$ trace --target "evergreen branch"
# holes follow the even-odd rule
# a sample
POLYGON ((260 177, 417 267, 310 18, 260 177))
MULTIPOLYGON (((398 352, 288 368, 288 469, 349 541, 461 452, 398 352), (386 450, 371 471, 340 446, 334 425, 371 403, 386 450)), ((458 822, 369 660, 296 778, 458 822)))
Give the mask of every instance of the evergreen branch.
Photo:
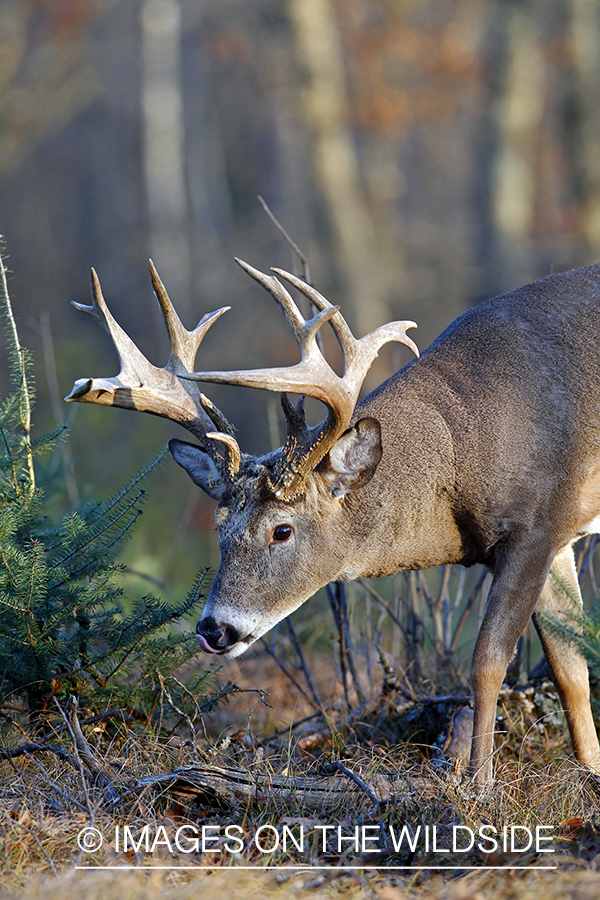
MULTIPOLYGON (((63 425, 35 439, 31 435, 31 417, 34 395, 30 356, 21 347, 8 295, 5 266, 0 256, 0 316, 4 319, 11 373, 11 387, 5 398, 0 398, 0 660, 0 680, 3 696, 15 695, 24 699, 30 711, 47 709, 50 699, 78 693, 83 703, 96 710, 109 696, 118 697, 120 704, 147 723, 157 704, 156 673, 173 685, 179 684, 171 675, 192 658, 197 648, 193 634, 173 634, 167 628, 197 603, 203 578, 198 578, 186 598, 173 609, 151 595, 130 605, 114 575, 123 567, 112 560, 114 550, 130 532, 140 515, 144 492, 141 483, 156 467, 166 453, 165 449, 106 502, 89 500, 57 525, 48 514, 43 493, 34 486, 33 455, 52 447, 66 430, 63 425), (151 712, 148 716, 135 713, 138 706, 151 712)), ((185 716, 196 690, 204 694, 203 681, 196 680, 182 696, 171 686, 173 701, 185 716)))
POLYGON ((14 487, 16 495, 20 497, 20 492, 16 469, 9 440, 3 423, 0 421, 0 431, 4 445, 7 459, 12 473, 14 487))
MULTIPOLYGON (((71 524, 78 517, 82 518, 86 527, 90 527, 104 517, 122 501, 124 497, 134 489, 141 482, 148 477, 165 456, 168 449, 164 448, 123 487, 117 491, 109 501, 102 502, 90 501, 70 516, 66 517, 71 524)), ((117 521, 119 517, 116 518, 106 526, 98 526, 98 530, 87 541, 92 542, 99 535, 117 521)), ((48 552, 51 553, 62 545, 63 539, 60 535, 56 542, 47 547, 48 552)), ((145 492, 142 488, 128 508, 130 508, 144 496, 145 492)), ((73 539, 77 540, 77 534, 72 530, 73 539)), ((58 560, 54 565, 59 566, 62 560, 58 560)), ((87 545, 81 544, 80 549, 87 545)))
MULTIPOLYGON (((30 642, 20 639, 13 633, 0 631, 0 638, 11 642, 19 647, 30 648, 31 646, 30 642)), ((19 609, 19 613, 23 611, 19 609)))
POLYGON ((28 454, 32 454, 39 451, 47 448, 51 448, 54 443, 68 430, 68 426, 63 423, 51 431, 45 434, 31 440, 28 448, 25 453, 18 453, 12 457, 15 462, 28 458, 28 454))
POLYGON ((23 613, 23 607, 19 604, 12 603, 8 600, 0 596, 0 605, 18 612, 21 614, 23 613))
POLYGON ((90 595, 85 596, 84 602, 69 607, 63 610, 59 609, 56 615, 50 618, 49 623, 44 631, 40 630, 40 639, 44 638, 60 627, 63 623, 76 617, 82 610, 93 608, 100 600, 100 595, 103 588, 110 583, 110 580, 114 573, 112 569, 106 572, 104 579, 94 590, 90 595))
POLYGON ((29 590, 27 599, 26 610, 26 624, 27 630, 32 646, 35 644, 35 639, 30 630, 30 623, 33 618, 31 607, 33 597, 36 572, 36 554, 38 543, 34 542, 31 555, 31 569, 29 590))
MULTIPOLYGON (((104 524, 100 527, 93 529, 91 534, 86 540, 74 547, 74 549, 50 565, 51 570, 58 567, 62 567, 67 561, 77 555, 83 549, 91 544, 101 535, 105 533, 111 528, 131 510, 145 494, 145 489, 141 489, 134 499, 125 507, 109 522, 104 524)), ((70 523, 74 541, 78 539, 73 528, 73 524, 75 516, 67 516, 70 523)), ((138 518, 139 514, 134 517, 132 524, 138 518)), ((129 530, 132 525, 128 525, 125 530, 129 530)), ((76 574, 75 571, 70 574, 76 574)))
MULTIPOLYGON (((111 680, 120 671, 131 656, 147 638, 146 633, 141 633, 132 639, 129 647, 124 652, 122 656, 116 663, 112 670, 105 677, 105 681, 111 680)), ((103 659, 107 659, 114 654, 116 649, 122 647, 126 631, 131 628, 142 619, 143 615, 147 610, 145 607, 136 618, 124 627, 114 641, 114 646, 110 648, 101 656, 97 656, 93 663, 95 665, 101 663, 103 659)), ((162 627, 163 623, 155 623, 155 629, 162 627)))
POLYGON ((4 550, 4 528, 8 511, 7 511, 6 507, 2 512, 2 522, 0 528, 0 556, 5 568, 9 573, 12 577, 12 572, 5 555, 4 550))
MULTIPOLYGON (((103 677, 104 684, 112 680, 138 648, 140 643, 144 641, 145 635, 140 635, 123 654, 121 658, 107 675, 103 677)), ((110 649, 112 650, 104 655, 104 660, 114 655, 114 649, 110 649)), ((98 658, 94 661, 96 666, 103 660, 98 658)), ((93 676, 98 680, 98 675, 93 676)), ((87 669, 91 671, 91 666, 87 669)))
MULTIPOLYGON (((107 552, 121 540, 130 530, 136 522, 139 517, 143 514, 143 510, 138 509, 132 519, 128 521, 121 531, 117 533, 113 540, 104 547, 105 551, 107 552)), ((135 501, 133 502, 129 508, 135 504, 135 501)), ((113 520, 117 522, 117 519, 113 520)))

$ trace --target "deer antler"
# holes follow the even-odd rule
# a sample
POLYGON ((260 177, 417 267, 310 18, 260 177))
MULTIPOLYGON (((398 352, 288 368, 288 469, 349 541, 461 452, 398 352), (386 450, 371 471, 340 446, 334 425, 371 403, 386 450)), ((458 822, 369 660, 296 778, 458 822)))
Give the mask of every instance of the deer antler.
POLYGON ((233 434, 233 427, 224 416, 199 389, 197 385, 182 377, 192 372, 196 355, 204 336, 217 319, 231 307, 225 307, 204 316, 194 330, 190 332, 183 326, 151 260, 149 264, 153 287, 167 327, 171 349, 169 361, 164 368, 158 368, 151 364, 116 321, 107 307, 96 271, 92 270, 92 306, 73 302, 74 307, 91 316, 108 332, 118 353, 121 366, 119 375, 109 378, 86 378, 77 380, 71 392, 64 400, 86 402, 148 412, 179 423, 199 439, 225 478, 232 482, 239 470, 241 455, 233 434))
POLYGON ((301 351, 301 361, 296 366, 245 371, 213 372, 199 372, 182 376, 187 380, 241 385, 311 396, 322 401, 328 407, 328 416, 318 425, 310 429, 305 420, 302 400, 295 409, 284 395, 282 400, 287 422, 287 438, 270 484, 276 496, 287 501, 292 500, 302 492, 306 479, 349 425, 364 378, 382 345, 390 341, 407 344, 418 357, 418 347, 406 334, 406 329, 417 326, 412 321, 390 322, 358 340, 353 336, 338 307, 334 306, 317 291, 300 279, 280 269, 271 270, 307 296, 319 311, 309 320, 304 319, 290 294, 277 278, 260 272, 241 260, 235 260, 245 271, 272 294, 288 320, 301 351), (330 322, 344 355, 344 375, 340 378, 327 362, 317 344, 316 334, 325 322, 330 322))

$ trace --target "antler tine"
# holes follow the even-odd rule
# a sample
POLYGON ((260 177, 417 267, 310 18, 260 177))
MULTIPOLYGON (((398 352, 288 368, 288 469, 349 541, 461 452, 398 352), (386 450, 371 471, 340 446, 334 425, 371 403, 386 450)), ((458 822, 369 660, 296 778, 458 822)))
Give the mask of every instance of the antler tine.
POLYGON ((220 432, 209 432, 205 436, 213 441, 217 441, 225 446, 226 456, 224 460, 224 465, 226 468, 226 474, 229 481, 233 482, 238 474, 241 463, 241 454, 239 446, 235 438, 228 434, 220 432))
POLYGON ((282 284, 274 277, 261 272, 239 258, 235 258, 235 262, 248 274, 272 295, 284 313, 294 333, 296 340, 300 346, 304 334, 306 322, 292 297, 282 284))
MULTIPOLYGON (((305 281, 280 268, 271 268, 274 272, 291 284, 312 302, 320 310, 333 309, 339 311, 339 306, 334 307, 329 301, 314 288, 305 281)), ((345 358, 345 362, 353 357, 357 342, 353 335, 342 314, 340 313, 331 317, 331 323, 345 358)))
POLYGON ((200 392, 199 397, 201 405, 219 431, 233 437, 235 436, 235 428, 217 407, 210 400, 206 395, 200 392))
POLYGON ((410 348, 417 358, 421 355, 417 345, 406 333, 406 329, 419 327, 414 321, 408 320, 401 320, 388 323, 379 327, 362 338, 357 342, 359 349, 366 355, 373 353, 373 360, 377 355, 378 351, 385 343, 392 342, 401 343, 410 348))
POLYGON ((238 264, 255 280, 270 292, 286 316, 301 350, 301 360, 296 366, 242 371, 198 372, 181 377, 196 381, 233 384, 307 395, 322 401, 329 410, 324 422, 311 428, 307 425, 302 404, 294 408, 284 394, 282 400, 289 435, 279 454, 270 482, 272 490, 281 499, 290 501, 302 493, 306 479, 324 457, 350 423, 362 383, 381 346, 390 340, 407 344, 418 357, 418 348, 406 334, 406 329, 415 326, 413 322, 395 322, 381 327, 359 340, 355 338, 339 310, 310 285, 281 269, 272 270, 308 297, 319 311, 311 320, 305 320, 291 296, 277 278, 263 273, 238 259, 238 264), (344 375, 341 379, 329 365, 317 344, 316 333, 327 320, 331 323, 344 355, 344 375))
MULTIPOLYGON (((309 320, 305 320, 292 297, 278 279, 261 272, 243 261, 236 258, 236 262, 255 280, 270 292, 286 316, 292 328, 297 342, 301 349, 310 355, 320 352, 313 339, 322 325, 334 318, 340 307, 334 306, 320 295, 323 304, 317 306, 321 311, 309 320)), ((272 271, 280 272, 280 270, 274 269, 272 271)))
POLYGON ((210 327, 228 307, 206 315, 191 333, 185 329, 175 311, 154 266, 150 263, 152 282, 165 320, 171 343, 171 355, 167 366, 159 368, 151 364, 112 316, 104 299, 98 275, 92 269, 92 305, 72 304, 78 309, 93 317, 110 335, 119 356, 121 367, 119 375, 109 378, 87 378, 77 380, 66 401, 81 401, 148 412, 163 417, 180 424, 201 440, 226 479, 232 481, 239 470, 241 455, 233 434, 233 427, 219 410, 203 395, 196 384, 182 380, 182 376, 192 368, 199 345, 210 327))
POLYGON ((93 317, 109 335, 118 354, 121 367, 121 374, 127 378, 136 376, 136 363, 138 368, 148 362, 131 339, 116 321, 112 315, 103 296, 101 285, 96 270, 91 268, 91 284, 92 302, 90 306, 73 301, 70 302, 75 308, 93 317))
POLYGON ((209 372, 197 372, 181 375, 186 380, 239 385, 271 390, 286 391, 314 396, 331 408, 346 407, 348 402, 348 395, 341 381, 325 360, 317 345, 316 334, 320 327, 338 314, 339 307, 333 306, 324 300, 324 308, 308 321, 304 319, 291 296, 277 278, 267 275, 238 259, 237 263, 272 295, 286 316, 302 353, 302 360, 294 366, 289 367, 209 372))
MULTIPOLYGON (((366 367, 360 379, 361 384, 370 366, 377 355, 380 348, 386 343, 392 341, 402 343, 409 347, 418 359, 420 353, 414 341, 405 333, 407 329, 417 327, 415 322, 407 320, 394 322, 381 326, 359 340, 355 338, 341 313, 332 317, 331 324, 344 355, 344 362, 345 370, 351 370, 360 357, 366 367)), ((279 268, 271 269, 290 283, 300 291, 320 309, 332 308, 332 304, 314 288, 301 279, 279 268)))
POLYGON ((273 296, 283 310, 292 328, 302 354, 301 362, 290 367, 204 372, 181 375, 187 380, 236 385, 306 394, 322 401, 329 407, 337 423, 344 421, 348 424, 363 381, 381 346, 390 340, 407 344, 418 357, 418 348, 405 332, 407 327, 415 327, 415 323, 407 321, 391 323, 380 327, 360 340, 354 338, 338 307, 333 305, 316 290, 284 270, 274 270, 308 296, 320 310, 313 318, 307 321, 301 315, 293 299, 277 278, 265 274, 238 259, 237 263, 273 296), (326 361, 316 342, 316 332, 327 321, 331 322, 344 353, 345 376, 340 379, 326 361))
POLYGON ((170 299, 167 291, 151 258, 149 264, 150 273, 154 291, 166 324, 171 346, 171 355, 167 367, 178 374, 183 370, 188 373, 193 370, 196 355, 199 347, 208 330, 220 316, 232 307, 226 306, 204 316, 193 331, 188 331, 183 325, 170 299))

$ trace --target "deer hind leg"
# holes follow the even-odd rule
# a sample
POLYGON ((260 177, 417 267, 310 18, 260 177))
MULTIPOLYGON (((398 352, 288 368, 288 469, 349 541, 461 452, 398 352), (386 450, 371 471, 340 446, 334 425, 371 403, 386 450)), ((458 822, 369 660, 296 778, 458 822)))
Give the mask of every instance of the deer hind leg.
POLYGON ((565 642, 546 625, 538 614, 544 612, 559 616, 572 612, 574 602, 580 605, 582 601, 572 548, 570 544, 556 556, 541 593, 533 619, 540 638, 551 673, 565 713, 574 749, 578 761, 600 774, 600 748, 590 706, 588 669, 586 662, 574 645, 565 642))

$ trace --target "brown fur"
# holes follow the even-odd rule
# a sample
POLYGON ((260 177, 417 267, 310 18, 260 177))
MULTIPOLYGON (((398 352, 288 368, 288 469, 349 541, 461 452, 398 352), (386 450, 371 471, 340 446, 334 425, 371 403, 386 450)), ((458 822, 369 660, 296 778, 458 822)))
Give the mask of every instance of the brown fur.
MULTIPOLYGON (((217 514, 222 560, 198 633, 230 626, 236 637, 222 651, 233 657, 330 580, 379 575, 447 563, 486 563, 494 573, 486 612, 473 654, 472 679, 476 703, 471 766, 478 782, 490 779, 496 697, 518 637, 537 607, 564 613, 566 601, 549 574, 553 563, 577 594, 571 544, 600 510, 600 265, 566 274, 552 276, 474 308, 454 322, 419 359, 410 363, 358 405, 352 422, 371 418, 380 424, 382 456, 375 467, 366 452, 361 471, 342 497, 332 497, 331 483, 340 477, 328 456, 309 477, 304 496, 292 503, 281 502, 256 487, 270 467, 270 457, 244 459, 238 488, 224 491, 217 514), (282 545, 268 542, 278 522, 292 525, 293 537, 282 545)), ((536 615, 535 620, 566 711, 578 759, 600 772, 600 751, 590 711, 585 661, 546 630, 536 615)))

